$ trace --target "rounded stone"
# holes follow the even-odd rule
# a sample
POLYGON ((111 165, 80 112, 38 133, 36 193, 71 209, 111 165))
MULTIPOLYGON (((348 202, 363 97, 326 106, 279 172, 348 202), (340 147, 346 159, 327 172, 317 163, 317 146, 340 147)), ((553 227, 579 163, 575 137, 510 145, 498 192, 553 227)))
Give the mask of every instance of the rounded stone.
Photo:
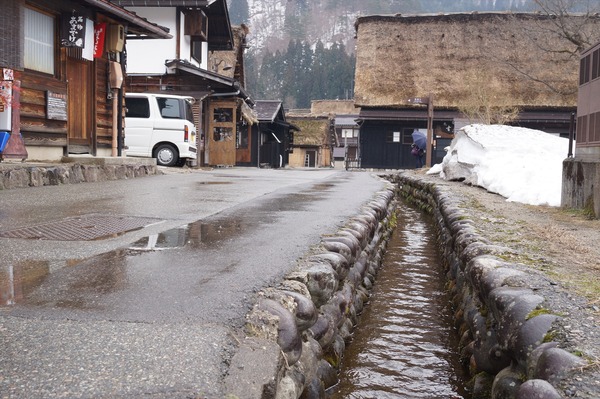
POLYGON ((530 319, 525 322, 513 339, 510 340, 509 348, 519 362, 524 366, 526 366, 527 360, 534 349, 543 343, 544 337, 552 327, 552 325, 558 318, 558 316, 549 314, 541 314, 530 319))
POLYGON ((304 331, 312 326, 316 322, 318 315, 317 310, 314 304, 311 299, 305 296, 295 292, 291 291, 282 291, 282 293, 293 298, 296 304, 296 309, 294 315, 296 319, 296 323, 300 332, 304 331))
POLYGON ((552 385, 548 382, 544 380, 538 379, 532 379, 524 382, 519 388, 516 394, 515 399, 561 399, 561 396, 552 385))
POLYGON ((514 399, 517 391, 522 383, 518 372, 510 367, 507 367, 499 372, 495 377, 492 387, 492 393, 491 397, 495 399, 514 399))
POLYGON ((580 367, 586 364, 584 360, 562 349, 553 347, 543 350, 538 359, 534 374, 534 378, 546 380, 551 383, 557 383, 565 377, 570 371, 576 367, 580 367))
POLYGON ((278 333, 277 342, 281 348, 287 359, 288 365, 294 365, 299 359, 302 352, 302 341, 296 323, 294 315, 291 313, 279 303, 273 300, 264 298, 260 300, 258 304, 258 309, 271 313, 279 318, 278 327, 278 333))
POLYGON ((321 359, 318 364, 317 373, 319 379, 323 382, 325 389, 332 387, 337 384, 338 380, 337 374, 336 370, 330 363, 323 359, 321 359))

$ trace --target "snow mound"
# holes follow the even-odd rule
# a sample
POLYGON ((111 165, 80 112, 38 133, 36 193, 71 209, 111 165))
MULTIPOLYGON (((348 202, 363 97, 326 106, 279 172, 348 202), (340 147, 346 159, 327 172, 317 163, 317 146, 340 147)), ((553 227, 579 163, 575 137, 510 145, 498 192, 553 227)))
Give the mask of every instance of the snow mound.
POLYGON ((428 173, 439 173, 442 178, 448 180, 461 180, 468 184, 482 187, 491 192, 499 194, 511 201, 534 205, 561 206, 562 164, 568 153, 568 139, 531 129, 496 125, 469 125, 459 130, 452 141, 441 164, 434 165, 428 173))

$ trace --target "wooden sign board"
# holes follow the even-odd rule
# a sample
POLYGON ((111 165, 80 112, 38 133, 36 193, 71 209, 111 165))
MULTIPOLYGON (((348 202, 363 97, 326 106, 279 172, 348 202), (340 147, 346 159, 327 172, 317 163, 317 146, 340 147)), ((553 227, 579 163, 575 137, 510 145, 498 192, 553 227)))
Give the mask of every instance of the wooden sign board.
POLYGON ((429 97, 416 97, 412 98, 409 98, 407 101, 412 104, 429 104, 429 97))
POLYGON ((58 93, 47 91, 46 94, 46 104, 47 118, 54 120, 60 120, 67 121, 67 94, 58 93))

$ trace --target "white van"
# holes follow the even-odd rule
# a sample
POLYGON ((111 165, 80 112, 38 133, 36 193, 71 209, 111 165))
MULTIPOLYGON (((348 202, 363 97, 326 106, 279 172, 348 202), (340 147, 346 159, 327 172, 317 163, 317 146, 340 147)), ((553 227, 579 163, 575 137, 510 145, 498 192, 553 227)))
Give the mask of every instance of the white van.
POLYGON ((125 155, 136 157, 155 157, 158 165, 169 166, 183 166, 188 159, 196 159, 197 150, 196 145, 196 130, 193 120, 192 105, 195 100, 191 97, 162 94, 138 93, 126 93, 125 98, 126 106, 125 129, 125 155))

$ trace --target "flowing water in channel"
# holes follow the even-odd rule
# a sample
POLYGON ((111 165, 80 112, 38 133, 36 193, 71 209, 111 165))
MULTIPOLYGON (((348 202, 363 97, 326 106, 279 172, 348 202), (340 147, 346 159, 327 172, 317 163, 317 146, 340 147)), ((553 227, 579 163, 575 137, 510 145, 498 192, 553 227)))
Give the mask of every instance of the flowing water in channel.
POLYGON ((401 204, 398 215, 398 225, 391 239, 368 304, 361 315, 351 342, 347 347, 342 364, 339 384, 331 390, 330 399, 353 398, 429 398, 457 399, 465 397, 464 380, 465 376, 456 351, 458 344, 457 334, 452 325, 452 315, 448 296, 444 290, 444 273, 441 268, 432 222, 419 212, 401 204))

